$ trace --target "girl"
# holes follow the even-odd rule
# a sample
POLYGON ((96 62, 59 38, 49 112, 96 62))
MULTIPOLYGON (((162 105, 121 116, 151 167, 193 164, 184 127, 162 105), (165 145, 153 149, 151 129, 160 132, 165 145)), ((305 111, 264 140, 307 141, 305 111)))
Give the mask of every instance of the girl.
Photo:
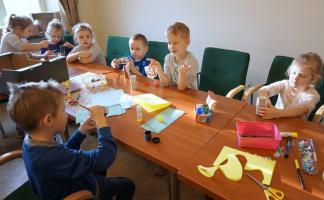
POLYGON ((0 53, 13 52, 22 52, 37 51, 41 48, 47 48, 49 44, 47 40, 44 40, 39 43, 28 43, 26 39, 27 38, 32 35, 33 25, 33 23, 31 19, 25 16, 16 16, 15 14, 11 14, 8 20, 7 29, 7 33, 5 33, 1 40, 0 51, 0 53))
POLYGON ((60 53, 60 48, 64 48, 64 54, 68 54, 74 47, 74 45, 73 45, 68 42, 64 42, 62 39, 64 33, 62 24, 60 22, 58 19, 54 19, 48 24, 46 32, 46 36, 49 42, 49 44, 48 48, 41 48, 40 51, 41 54, 48 55, 60 53))
POLYGON ((74 47, 73 49, 67 57, 67 62, 72 62, 79 61, 79 62, 84 64, 93 63, 105 64, 105 58, 99 46, 95 43, 94 36, 92 29, 90 25, 86 23, 80 23, 78 24, 77 24, 73 27, 73 31, 74 39, 78 45, 78 46, 74 47))
POLYGON ((320 99, 320 96, 314 87, 317 82, 321 80, 321 73, 322 61, 320 57, 315 53, 309 53, 301 55, 293 61, 287 71, 289 78, 288 80, 284 80, 273 83, 267 86, 263 86, 260 90, 258 94, 259 97, 266 97, 266 106, 257 108, 257 113, 262 117, 266 119, 285 117, 303 117, 306 119, 309 113, 313 110, 320 99), (271 103, 269 97, 278 94, 278 99, 274 108, 271 103))

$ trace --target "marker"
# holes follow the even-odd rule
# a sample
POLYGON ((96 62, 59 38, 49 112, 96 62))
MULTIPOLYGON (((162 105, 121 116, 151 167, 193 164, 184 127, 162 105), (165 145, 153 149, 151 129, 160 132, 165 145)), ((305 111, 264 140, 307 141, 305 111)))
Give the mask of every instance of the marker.
POLYGON ((284 157, 287 158, 288 158, 290 150, 291 150, 292 142, 292 137, 290 136, 287 137, 287 141, 284 157))
POLYGON ((305 190, 305 187, 303 179, 299 165, 297 159, 295 159, 295 163, 297 171, 298 178, 300 183, 301 188, 305 190))

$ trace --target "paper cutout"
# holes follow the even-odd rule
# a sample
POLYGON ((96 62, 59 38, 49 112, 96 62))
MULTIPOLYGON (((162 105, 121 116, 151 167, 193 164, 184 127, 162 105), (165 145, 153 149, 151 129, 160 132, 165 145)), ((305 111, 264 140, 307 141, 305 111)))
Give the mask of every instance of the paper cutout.
POLYGON ((206 100, 207 106, 208 104, 209 110, 210 110, 214 111, 216 107, 217 102, 215 93, 211 92, 213 91, 208 91, 208 96, 206 100))
POLYGON ((140 127, 155 133, 159 133, 167 127, 177 119, 182 116, 185 112, 183 111, 169 108, 158 114, 159 115, 155 117, 148 121, 140 127), (161 116, 163 120, 161 121, 158 120, 161 116))
POLYGON ((273 173, 277 161, 265 159, 264 157, 253 155, 249 153, 241 151, 225 146, 224 146, 222 150, 214 162, 212 167, 205 167, 200 165, 196 167, 199 171, 199 172, 208 177, 212 177, 217 170, 221 169, 225 176, 231 180, 237 181, 241 179, 243 171, 242 167, 237 158, 236 159, 232 158, 238 155, 244 156, 248 160, 244 168, 246 170, 259 170, 263 173, 263 177, 262 184, 270 185, 273 173), (226 159, 227 161, 225 164, 221 165, 226 159))
POLYGON ((89 106, 94 105, 108 106, 112 106, 118 104, 119 104, 121 98, 124 94, 123 90, 110 89, 110 90, 98 92, 99 93, 93 93, 89 94, 90 96, 89 106))
POLYGON ((171 103, 153 94, 150 93, 146 94, 138 95, 134 97, 134 101, 140 105, 141 105, 142 108, 146 110, 146 111, 151 113, 152 112, 159 110, 168 106, 172 104, 171 103))

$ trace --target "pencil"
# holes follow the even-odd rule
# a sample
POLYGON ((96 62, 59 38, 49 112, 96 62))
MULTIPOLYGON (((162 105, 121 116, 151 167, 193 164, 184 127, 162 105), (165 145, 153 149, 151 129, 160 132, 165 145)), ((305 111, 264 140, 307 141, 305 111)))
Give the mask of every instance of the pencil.
POLYGON ((301 188, 305 190, 304 180, 303 179, 299 165, 297 159, 295 159, 295 163, 297 171, 298 178, 300 183, 301 188))

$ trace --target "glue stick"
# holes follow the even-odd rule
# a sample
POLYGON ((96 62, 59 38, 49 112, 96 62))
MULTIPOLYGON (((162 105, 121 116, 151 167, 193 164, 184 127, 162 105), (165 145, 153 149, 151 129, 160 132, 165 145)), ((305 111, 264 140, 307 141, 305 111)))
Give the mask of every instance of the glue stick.
POLYGON ((138 104, 136 108, 137 114, 137 122, 140 123, 143 121, 142 114, 142 107, 139 105, 138 104))

